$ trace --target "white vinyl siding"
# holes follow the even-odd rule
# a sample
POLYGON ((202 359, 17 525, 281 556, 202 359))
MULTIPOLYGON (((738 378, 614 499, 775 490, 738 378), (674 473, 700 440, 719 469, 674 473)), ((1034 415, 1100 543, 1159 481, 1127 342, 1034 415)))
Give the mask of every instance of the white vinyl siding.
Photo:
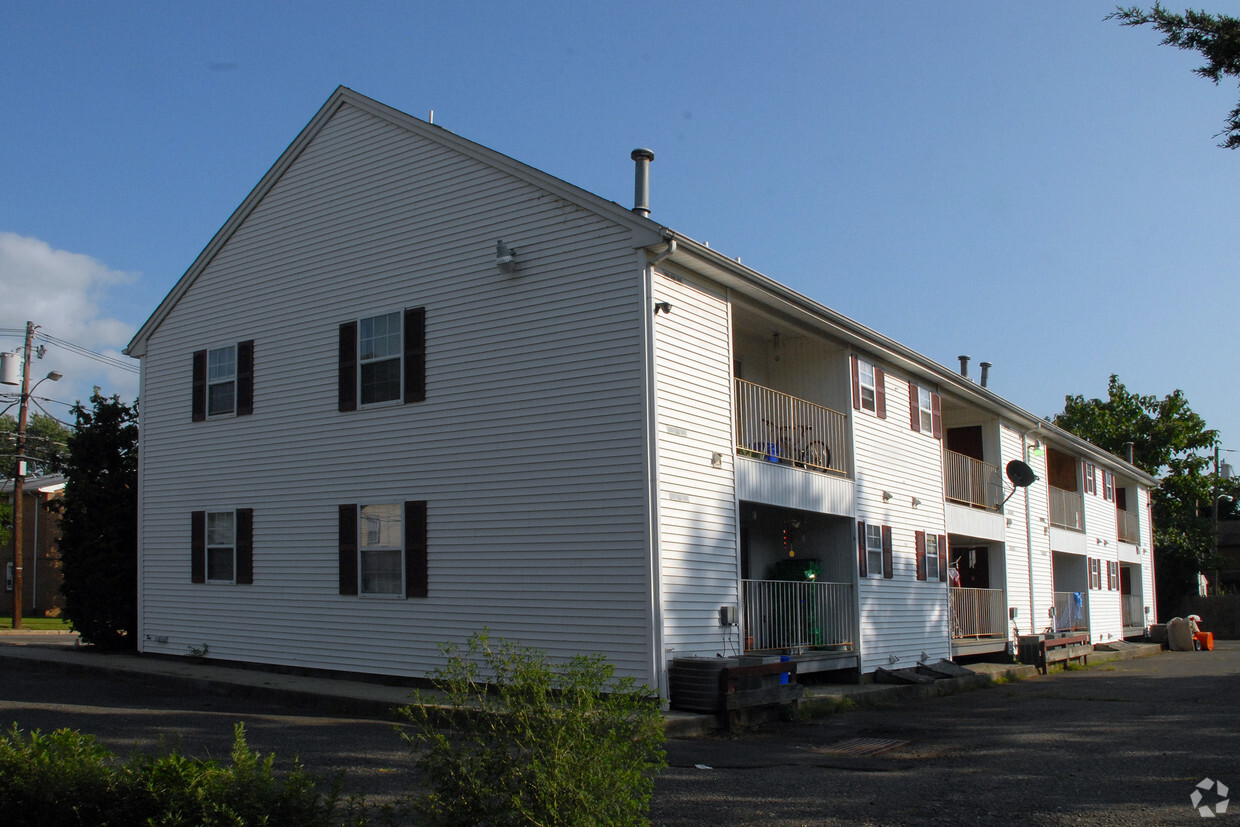
POLYGON ((657 531, 662 577, 660 588, 663 609, 665 645, 671 656, 735 654, 740 644, 738 627, 722 627, 718 619, 721 605, 739 606, 739 566, 736 515, 732 413, 732 363, 729 307, 724 298, 656 273, 653 284, 655 300, 670 302, 672 313, 653 317, 656 366, 657 482, 659 517, 657 531))
POLYGON ((884 375, 887 419, 880 419, 862 411, 853 415, 856 465, 857 520, 891 526, 894 579, 861 578, 859 585, 862 672, 893 664, 914 665, 924 653, 932 660, 950 657, 947 584, 939 581, 918 581, 916 575, 916 531, 946 535, 941 443, 909 429, 911 410, 908 380, 879 363, 884 375), (892 496, 884 500, 884 491, 892 496))
POLYGON ((148 340, 143 366, 141 575, 143 650, 176 655, 207 642, 212 657, 383 674, 422 674, 442 663, 438 645, 483 629, 561 657, 601 651, 626 675, 653 682, 643 384, 643 292, 631 229, 562 200, 492 167, 346 104, 332 118, 216 254, 148 340), (338 506, 343 496, 354 503, 431 501, 436 516, 429 529, 429 596, 418 600, 359 600, 338 595, 338 506), (338 324, 410 306, 427 307, 427 400, 424 404, 383 406, 342 415, 336 408, 338 324), (201 341, 255 338, 264 358, 257 395, 280 403, 258 406, 253 416, 224 419, 208 431, 190 426, 184 365, 201 341), (201 499, 244 501, 255 510, 254 584, 243 590, 190 589, 184 515, 201 499), (494 267, 495 239, 503 237, 521 249, 522 269, 514 277, 494 267))

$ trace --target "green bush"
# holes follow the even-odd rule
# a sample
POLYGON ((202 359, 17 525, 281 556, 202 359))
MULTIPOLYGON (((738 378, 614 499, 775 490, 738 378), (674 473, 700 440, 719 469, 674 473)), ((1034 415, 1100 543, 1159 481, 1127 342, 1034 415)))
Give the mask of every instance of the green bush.
POLYGON ((340 805, 337 784, 326 791, 296 763, 281 779, 274 773, 274 755, 263 756, 249 749, 242 724, 236 724, 230 765, 185 757, 175 750, 157 756, 135 753, 126 764, 119 764, 111 753, 96 743, 93 736, 62 729, 45 736, 37 731, 24 735, 14 726, 0 740, 0 810, 8 827, 52 827, 86 825, 93 827, 144 825, 151 827, 243 827, 253 825, 310 827, 343 823, 364 824, 366 819, 356 805, 350 815, 340 805))
POLYGON ((601 655, 579 656, 564 664, 551 664, 542 652, 500 640, 493 645, 484 631, 471 637, 464 653, 451 644, 442 647, 448 663, 431 676, 443 699, 419 692, 403 712, 414 725, 412 734, 401 733, 414 750, 424 786, 412 803, 425 822, 434 825, 647 825, 654 773, 665 764, 658 699, 630 678, 613 680, 614 669, 601 655))

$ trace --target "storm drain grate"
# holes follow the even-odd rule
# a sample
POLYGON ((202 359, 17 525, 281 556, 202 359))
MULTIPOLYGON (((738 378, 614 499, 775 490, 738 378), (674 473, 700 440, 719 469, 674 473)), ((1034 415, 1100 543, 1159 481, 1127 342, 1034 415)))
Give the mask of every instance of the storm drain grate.
POLYGON ((875 738, 855 738, 842 741, 830 746, 822 748, 819 751, 825 754, 848 756, 864 756, 877 754, 908 744, 908 740, 879 739, 875 738))

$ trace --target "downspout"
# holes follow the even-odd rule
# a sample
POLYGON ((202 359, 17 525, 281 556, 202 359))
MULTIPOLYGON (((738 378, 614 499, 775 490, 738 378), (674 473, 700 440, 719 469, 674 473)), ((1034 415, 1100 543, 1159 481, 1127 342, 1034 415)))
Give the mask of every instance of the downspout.
POLYGON ((668 238, 668 247, 649 261, 648 265, 651 270, 650 276, 653 276, 653 268, 676 252, 678 247, 677 242, 675 238, 668 238))
MULTIPOLYGON (((644 350, 644 393, 648 516, 646 531, 650 554, 649 567, 651 635, 650 677, 664 705, 670 700, 670 689, 667 682, 666 656, 663 617, 659 529, 660 518, 658 493, 659 489, 657 413, 657 387, 653 311, 653 262, 647 261, 644 249, 638 253, 642 260, 642 330, 644 350)), ((670 254, 676 244, 673 239, 664 255, 656 258, 656 262, 670 254)))
MULTIPOLYGON (((1032 516, 1030 510, 1030 486, 1025 486, 1024 495, 1027 549, 1029 594, 1030 600, 1030 635, 1036 634, 1037 615, 1035 597, 1034 563, 1032 545, 1032 516)), ((1022 461, 1027 461, 1028 455, 1027 435, 1022 434, 1022 461)))

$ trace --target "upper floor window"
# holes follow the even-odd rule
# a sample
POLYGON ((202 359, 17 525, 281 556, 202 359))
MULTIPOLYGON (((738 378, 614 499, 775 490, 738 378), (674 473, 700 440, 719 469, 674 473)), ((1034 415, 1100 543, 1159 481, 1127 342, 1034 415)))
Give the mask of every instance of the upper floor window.
POLYGON ((379 315, 341 324, 339 329, 338 380, 338 409, 343 412, 356 410, 360 402, 362 406, 403 400, 407 403, 425 400, 425 308, 412 308, 379 315))
POLYGON ((209 416, 234 412, 236 384, 236 360, 235 347, 229 346, 208 351, 208 387, 207 412, 209 416))
POLYGON ((911 424, 912 430, 933 435, 937 440, 942 438, 941 400, 939 394, 926 387, 910 382, 910 396, 911 424))
POLYGON ((1111 472, 1104 469, 1102 473, 1104 499, 1108 501, 1115 501, 1116 497, 1115 484, 1115 477, 1111 472))
POLYGON ((873 412, 881 419, 886 419, 885 390, 885 374, 880 367, 854 354, 850 357, 853 389, 853 406, 855 410, 865 410, 873 412))
POLYGON ((192 360, 192 421, 201 421, 211 417, 230 415, 250 415, 253 411, 254 340, 248 340, 232 345, 194 352, 192 360))
POLYGON ((396 312, 359 320, 359 333, 360 400, 363 405, 396 400, 401 397, 402 326, 400 314, 396 312))

